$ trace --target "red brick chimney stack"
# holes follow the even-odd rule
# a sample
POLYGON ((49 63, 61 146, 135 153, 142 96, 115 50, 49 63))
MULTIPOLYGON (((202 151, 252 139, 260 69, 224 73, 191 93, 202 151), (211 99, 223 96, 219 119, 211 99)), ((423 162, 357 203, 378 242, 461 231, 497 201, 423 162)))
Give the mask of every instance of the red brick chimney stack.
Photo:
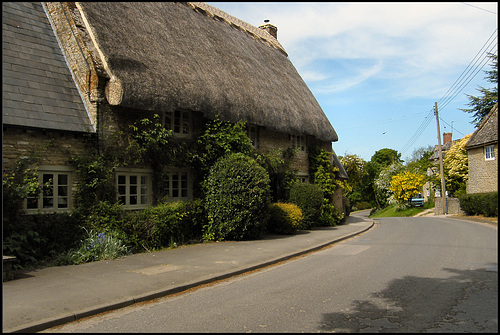
POLYGON ((445 145, 447 143, 452 141, 452 133, 443 133, 443 143, 444 141, 443 145, 445 145))

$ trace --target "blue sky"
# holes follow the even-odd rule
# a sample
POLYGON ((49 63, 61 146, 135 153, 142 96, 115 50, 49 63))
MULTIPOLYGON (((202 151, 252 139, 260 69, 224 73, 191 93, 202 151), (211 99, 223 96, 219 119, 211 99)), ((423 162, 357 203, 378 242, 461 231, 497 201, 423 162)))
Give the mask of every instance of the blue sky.
POLYGON ((308 3, 294 2, 208 2, 212 5, 254 26, 259 26, 267 19, 278 28, 278 40, 287 52, 291 61, 311 90, 338 134, 340 140, 332 145, 337 155, 355 154, 368 162, 376 151, 385 148, 397 150, 405 160, 418 148, 432 146, 438 144, 436 119, 433 113, 434 103, 438 102, 441 137, 444 132, 452 132, 455 140, 475 131, 471 115, 457 108, 467 108, 468 99, 465 94, 478 95, 478 86, 490 88, 491 84, 484 79, 486 70, 492 70, 485 58, 486 51, 497 53, 497 2, 425 2, 421 3, 333 2, 308 3))

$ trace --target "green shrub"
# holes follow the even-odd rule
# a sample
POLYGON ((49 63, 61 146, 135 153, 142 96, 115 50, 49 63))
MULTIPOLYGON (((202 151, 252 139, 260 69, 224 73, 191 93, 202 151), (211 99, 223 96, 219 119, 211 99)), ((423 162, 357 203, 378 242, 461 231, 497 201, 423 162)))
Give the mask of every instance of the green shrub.
POLYGON ((355 210, 359 210, 370 209, 374 207, 369 203, 365 201, 360 201, 362 202, 356 202, 354 207, 352 208, 355 210))
POLYGON ((498 217, 498 192, 487 192, 489 193, 484 193, 466 194, 459 196, 459 200, 461 209, 468 215, 483 215, 489 217, 498 217))
POLYGON ((112 234, 103 232, 99 233, 92 230, 87 232, 87 237, 81 242, 81 246, 78 248, 62 254, 58 260, 58 265, 64 265, 79 264, 89 262, 114 259, 126 255, 130 253, 124 242, 112 234))
POLYGON ((229 155, 218 160, 211 169, 204 185, 206 197, 205 202, 208 218, 208 223, 204 230, 204 238, 208 240, 237 240, 257 238, 265 228, 268 218, 268 213, 267 209, 270 202, 269 174, 255 160, 240 153, 229 155))
POLYGON ((272 233, 283 234, 291 234, 300 229, 302 222, 302 212, 298 206, 294 204, 288 203, 273 203, 269 205, 270 217, 268 225, 268 231, 272 233))
POLYGON ((181 244, 189 240, 197 239, 201 239, 201 235, 202 227, 205 221, 203 207, 201 201, 191 202, 178 201, 176 202, 163 202, 132 214, 129 221, 123 223, 123 229, 128 243, 132 245, 135 250, 143 250, 150 251, 181 244))
POLYGON ((178 202, 178 206, 177 208, 179 212, 178 218, 177 233, 174 237, 176 241, 184 244, 193 241, 200 241, 202 237, 203 228, 207 223, 207 215, 205 210, 204 203, 200 198, 196 200, 187 202, 178 202))
POLYGON ((112 203, 108 201, 101 201, 90 207, 86 213, 77 212, 82 216, 82 224, 87 228, 96 231, 107 231, 120 230, 124 222, 128 220, 129 212, 124 209, 122 203, 112 203))
POLYGON ((43 265, 45 262, 49 262, 56 255, 64 252, 76 246, 84 233, 77 218, 70 214, 57 213, 43 214, 21 215, 13 222, 5 222, 3 228, 3 254, 17 257, 15 267, 19 268, 43 265))
POLYGON ((321 208, 321 214, 317 225, 326 227, 331 226, 335 226, 339 223, 344 219, 344 215, 342 211, 337 208, 326 199, 324 199, 321 208))
POLYGON ((296 204, 301 209, 303 217, 303 221, 301 229, 308 229, 314 226, 317 226, 321 216, 323 203, 323 192, 319 186, 315 184, 297 183, 291 187, 289 202, 296 204))

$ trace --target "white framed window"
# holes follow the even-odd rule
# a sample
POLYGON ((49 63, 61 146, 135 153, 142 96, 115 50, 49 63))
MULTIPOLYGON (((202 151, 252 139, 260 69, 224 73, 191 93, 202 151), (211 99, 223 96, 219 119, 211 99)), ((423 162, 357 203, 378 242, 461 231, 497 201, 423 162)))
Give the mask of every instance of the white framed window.
POLYGON ((38 170, 39 181, 41 186, 41 191, 37 196, 29 197, 24 200, 24 208, 27 213, 31 213, 40 211, 45 212, 65 212, 71 210, 72 204, 71 184, 72 180, 71 175, 72 169, 68 167, 58 166, 40 166, 38 170))
POLYGON ((147 207, 151 202, 151 171, 138 169, 129 169, 127 170, 118 170, 116 174, 117 193, 118 201, 124 205, 124 208, 131 209, 137 209, 147 207))
POLYGON ((495 160, 495 158, 494 145, 489 145, 484 147, 485 160, 495 160))
POLYGON ((301 151, 306 151, 306 137, 303 135, 291 135, 290 137, 294 149, 298 149, 301 151))
POLYGON ((192 130, 191 121, 191 117, 192 113, 190 111, 174 110, 176 111, 163 112, 163 124, 166 129, 172 130, 174 135, 183 137, 187 137, 191 136, 192 130))
POLYGON ((168 199, 173 201, 180 200, 189 200, 191 197, 190 191, 191 179, 190 173, 186 170, 169 170, 165 172, 164 177, 164 189, 165 195, 168 195, 168 199))

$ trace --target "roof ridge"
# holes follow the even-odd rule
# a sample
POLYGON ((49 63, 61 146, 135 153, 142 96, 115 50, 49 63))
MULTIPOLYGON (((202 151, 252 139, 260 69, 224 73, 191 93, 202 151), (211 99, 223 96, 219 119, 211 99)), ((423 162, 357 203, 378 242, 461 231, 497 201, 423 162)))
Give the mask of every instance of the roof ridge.
POLYGON ((497 113, 498 105, 498 101, 491 109, 490 111, 480 124, 472 134, 471 136, 465 145, 465 147, 471 146, 471 147, 476 145, 478 144, 471 144, 475 139, 477 135, 485 126, 488 122, 491 117, 496 113, 497 113))
POLYGON ((198 11, 198 13, 201 8, 202 13, 215 19, 226 23, 246 33, 252 37, 273 47, 277 49, 283 53, 288 57, 288 55, 283 47, 279 42, 279 41, 266 31, 262 29, 252 25, 233 16, 215 7, 203 2, 186 2, 187 5, 193 9, 198 11))

